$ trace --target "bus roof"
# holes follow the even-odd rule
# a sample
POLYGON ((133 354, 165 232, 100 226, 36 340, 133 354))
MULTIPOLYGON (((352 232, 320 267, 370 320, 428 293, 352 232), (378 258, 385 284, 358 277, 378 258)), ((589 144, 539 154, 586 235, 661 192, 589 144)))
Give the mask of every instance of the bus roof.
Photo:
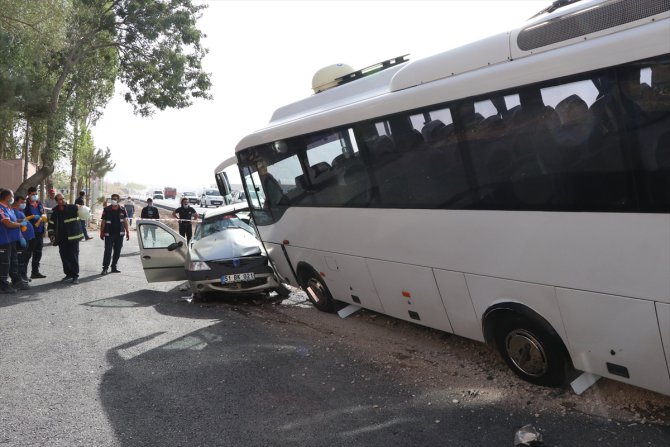
MULTIPOLYGON (((414 61, 402 63, 380 72, 333 88, 280 108, 275 111, 268 126, 243 138, 236 147, 236 152, 249 147, 274 141, 296 135, 333 127, 355 121, 380 116, 379 109, 373 106, 377 101, 398 94, 399 100, 385 107, 388 113, 418 106, 403 98, 403 92, 486 68, 508 64, 514 61, 630 29, 663 18, 670 18, 670 13, 661 6, 664 0, 645 0, 645 7, 635 7, 636 1, 616 2, 609 0, 583 0, 535 17, 516 29, 480 40, 467 45, 414 61)), ((433 95, 424 95, 422 105, 430 105, 429 99, 436 103, 459 98, 457 91, 440 92, 445 98, 437 98, 433 95)), ((590 65, 595 65, 599 62, 591 57, 590 65)), ((514 85, 506 86, 498 79, 500 89, 514 85)), ((515 79, 503 81, 514 83, 515 79)))

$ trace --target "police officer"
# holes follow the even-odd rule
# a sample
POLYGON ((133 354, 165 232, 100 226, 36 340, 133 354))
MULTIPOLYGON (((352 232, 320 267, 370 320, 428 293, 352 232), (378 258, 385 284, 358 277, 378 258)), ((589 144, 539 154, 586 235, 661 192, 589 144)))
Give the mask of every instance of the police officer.
POLYGON ((65 200, 62 194, 59 193, 54 196, 58 205, 53 208, 49 222, 48 232, 52 245, 58 246, 65 276, 61 281, 65 282, 68 281, 74 284, 79 284, 79 242, 84 237, 81 227, 77 204, 66 204, 65 200))
POLYGON ((9 284, 10 277, 15 288, 23 290, 30 288, 26 282, 22 281, 19 273, 16 243, 20 241, 21 235, 21 224, 18 220, 11 206, 14 200, 13 191, 4 189, 0 191, 0 293, 5 294, 14 293, 15 291, 9 284))
POLYGON ((187 243, 190 242, 192 235, 192 218, 199 219, 199 215, 198 214, 193 207, 190 206, 187 198, 182 198, 181 202, 181 206, 173 211, 172 216, 180 219, 179 224, 179 234, 187 239, 187 243))
POLYGON ((39 270, 43 247, 43 240, 48 219, 43 206, 39 199, 36 187, 30 187, 26 199, 26 205, 25 212, 26 216, 33 228, 35 235, 33 242, 31 269, 31 279, 47 278, 39 270))
POLYGON ((100 238, 105 241, 105 247, 103 259, 103 268, 101 274, 106 275, 111 262, 111 273, 121 273, 117 268, 117 264, 123 243, 123 239, 124 233, 128 241, 130 234, 127 219, 127 214, 125 208, 119 205, 119 194, 112 194, 110 205, 104 208, 101 219, 100 238))

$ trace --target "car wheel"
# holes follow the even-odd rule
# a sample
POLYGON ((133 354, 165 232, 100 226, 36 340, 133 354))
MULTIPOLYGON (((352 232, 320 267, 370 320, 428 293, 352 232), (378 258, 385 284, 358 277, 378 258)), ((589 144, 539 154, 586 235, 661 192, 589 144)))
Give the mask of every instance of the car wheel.
POLYGON ((310 271, 304 278, 302 286, 314 307, 323 312, 333 313, 335 310, 334 300, 326 285, 316 272, 310 271))
POLYGON ((557 387, 564 385, 566 380, 569 363, 567 353, 563 344, 557 334, 546 324, 516 313, 506 313, 505 317, 500 319, 495 331, 495 343, 504 360, 516 375, 529 382, 542 386, 557 387))

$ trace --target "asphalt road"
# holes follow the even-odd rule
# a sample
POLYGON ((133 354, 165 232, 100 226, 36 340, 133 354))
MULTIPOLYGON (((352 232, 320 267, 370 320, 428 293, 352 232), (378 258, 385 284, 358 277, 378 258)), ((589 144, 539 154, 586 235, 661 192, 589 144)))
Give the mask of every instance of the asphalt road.
MULTIPOLYGON (((57 248, 45 247, 42 270, 49 278, 33 281, 30 292, 0 297, 0 446, 411 446, 511 446, 516 429, 535 420, 527 409, 498 402, 472 400, 467 403, 447 389, 437 396, 435 388, 424 382, 408 384, 400 366, 381 366, 348 345, 332 342, 346 336, 347 324, 334 325, 336 317, 301 308, 294 311, 292 319, 281 317, 277 305, 260 305, 251 313, 238 301, 225 300, 202 304, 189 303, 179 283, 147 284, 141 269, 134 231, 129 242, 125 242, 119 268, 123 273, 100 276, 103 243, 97 238, 81 244, 81 285, 60 284, 62 274, 57 248), (320 320, 335 328, 324 332, 320 320), (308 313, 310 324, 299 319, 308 313)), ((664 425, 623 423, 606 417, 572 413, 544 416, 540 425, 548 446, 669 446, 670 430, 664 425)))

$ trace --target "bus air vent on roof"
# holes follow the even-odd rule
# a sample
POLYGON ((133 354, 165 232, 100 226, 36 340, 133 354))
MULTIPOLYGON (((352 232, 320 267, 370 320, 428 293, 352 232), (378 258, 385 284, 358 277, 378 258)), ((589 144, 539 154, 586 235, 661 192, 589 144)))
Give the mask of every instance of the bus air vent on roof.
POLYGON ((656 15, 670 10, 670 0, 613 0, 599 5, 528 27, 520 32, 517 39, 517 44, 521 50, 528 51, 577 37, 586 35, 656 15))

